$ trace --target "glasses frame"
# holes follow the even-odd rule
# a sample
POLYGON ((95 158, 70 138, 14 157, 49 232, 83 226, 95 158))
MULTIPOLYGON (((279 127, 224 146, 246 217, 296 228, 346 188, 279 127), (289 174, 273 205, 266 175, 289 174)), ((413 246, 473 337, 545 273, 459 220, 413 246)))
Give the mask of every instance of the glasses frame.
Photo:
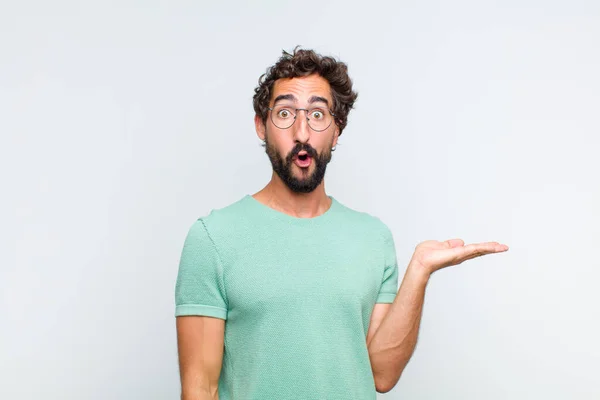
POLYGON ((322 132, 328 129, 335 120, 336 114, 329 109, 327 109, 333 118, 327 127, 323 129, 319 130, 312 127, 310 123, 310 118, 308 117, 309 111, 315 108, 323 108, 321 107, 315 107, 310 109, 300 108, 294 108, 285 106, 291 110, 294 110, 294 119, 292 123, 288 127, 284 128, 279 127, 273 120, 272 115, 273 117, 273 111, 275 107, 268 107, 268 110, 271 111, 270 116, 271 121, 277 128, 282 129, 288 129, 292 127, 296 121, 298 115, 298 111, 302 110, 306 112, 306 117, 308 126, 314 131, 318 132, 322 132))

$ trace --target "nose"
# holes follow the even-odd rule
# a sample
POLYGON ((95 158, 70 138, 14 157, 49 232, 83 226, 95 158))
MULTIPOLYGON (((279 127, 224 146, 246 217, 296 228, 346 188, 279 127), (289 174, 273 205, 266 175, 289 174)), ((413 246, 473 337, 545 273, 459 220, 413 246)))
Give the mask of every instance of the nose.
POLYGON ((292 127, 294 130, 294 141, 302 143, 307 143, 310 138, 311 130, 308 124, 307 114, 306 116, 307 111, 302 109, 297 109, 296 120, 292 127))

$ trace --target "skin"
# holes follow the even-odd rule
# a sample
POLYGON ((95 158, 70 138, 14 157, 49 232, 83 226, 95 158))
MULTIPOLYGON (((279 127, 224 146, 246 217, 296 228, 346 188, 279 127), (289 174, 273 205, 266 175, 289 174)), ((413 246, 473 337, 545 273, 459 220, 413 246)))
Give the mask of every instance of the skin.
POLYGON ((180 378, 182 390, 181 395, 181 400, 218 400, 218 382, 222 365, 224 340, 225 320, 217 318, 198 316, 178 316, 176 320, 177 341, 178 349, 180 378))
POLYGON ((389 391, 395 386, 415 349, 421 319, 426 286, 432 274, 440 269, 460 264, 467 260, 489 254, 504 252, 508 250, 508 246, 495 242, 488 242, 465 245, 462 239, 452 239, 441 242, 432 240, 423 242, 417 245, 409 263, 398 292, 392 304, 376 304, 371 319, 367 339, 367 344, 377 392, 384 393, 389 391))
MULTIPOLYGON (((451 239, 441 242, 430 240, 418 244, 411 258, 394 302, 390 304, 379 303, 374 306, 371 317, 366 340, 376 388, 379 393, 388 392, 395 386, 414 351, 416 345, 421 318, 426 286, 432 274, 440 269, 459 264, 467 260, 489 254, 508 251, 508 246, 495 242, 478 243, 466 245, 461 239, 451 239)), ((207 317, 186 316, 177 318, 177 332, 183 400, 194 399, 218 399, 217 386, 222 364, 223 350, 224 320, 207 317)), ((338 143, 339 129, 334 123, 325 131, 315 132, 307 124, 304 111, 300 111, 295 123, 289 129, 278 129, 268 117, 264 123, 259 116, 254 117, 257 136, 262 140, 268 139, 269 143, 284 159, 297 143, 308 143, 320 153, 329 151, 338 143)), ((295 193, 273 172, 271 179, 265 187, 253 195, 255 199, 279 211, 298 218, 313 218, 329 210, 332 201, 326 195, 324 179, 311 193, 295 193)), ((282 94, 293 94, 296 108, 310 108, 309 99, 314 96, 320 96, 332 103, 330 86, 325 79, 317 75, 279 80, 275 82, 269 107, 273 107, 273 100, 282 94)), ((306 170, 294 164, 292 173, 299 179, 304 179, 314 172, 314 160, 306 170)))
MULTIPOLYGON (((268 117, 265 124, 259 116, 255 116, 255 125, 257 134, 260 139, 267 140, 284 159, 297 143, 307 143, 317 150, 319 154, 329 151, 338 144, 339 129, 334 122, 326 131, 319 132, 313 131, 308 125, 304 111, 300 111, 294 124, 289 129, 278 129, 268 117)), ((273 172, 270 182, 261 190, 253 195, 255 199, 277 210, 299 218, 311 218, 322 214, 330 208, 331 201, 326 195, 324 179, 314 191, 307 193, 297 193, 288 188, 275 172, 273 172)), ((272 107, 276 98, 280 95, 291 94, 296 98, 295 107, 300 108, 310 108, 309 99, 314 96, 322 97, 328 100, 330 107, 333 103, 330 86, 327 80, 317 75, 312 75, 306 77, 277 80, 274 85, 269 106, 272 107)), ((294 164, 292 168, 294 176, 301 179, 313 173, 315 168, 314 159, 307 171, 294 164)))

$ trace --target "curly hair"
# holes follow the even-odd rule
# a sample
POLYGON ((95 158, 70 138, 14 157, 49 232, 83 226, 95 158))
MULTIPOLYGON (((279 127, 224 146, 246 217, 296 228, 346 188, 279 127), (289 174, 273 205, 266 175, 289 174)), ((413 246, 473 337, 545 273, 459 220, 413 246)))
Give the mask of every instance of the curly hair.
POLYGON ((354 104, 358 95, 352 88, 352 82, 347 72, 347 65, 331 57, 318 54, 312 50, 300 49, 298 45, 291 54, 283 50, 282 54, 277 63, 267 69, 266 73, 260 76, 253 98, 253 106, 256 114, 266 123, 269 105, 275 81, 282 78, 289 78, 309 76, 316 73, 328 81, 331 88, 331 94, 333 101, 332 110, 335 115, 335 121, 339 129, 340 136, 347 123, 347 117, 354 104))

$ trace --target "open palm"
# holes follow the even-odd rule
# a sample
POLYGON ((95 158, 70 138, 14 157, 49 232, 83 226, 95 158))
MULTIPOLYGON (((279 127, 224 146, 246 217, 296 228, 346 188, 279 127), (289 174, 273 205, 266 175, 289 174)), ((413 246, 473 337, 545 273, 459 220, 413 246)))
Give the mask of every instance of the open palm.
POLYGON ((489 254, 508 251, 508 246, 495 242, 488 242, 465 245, 463 240, 459 239, 452 239, 441 242, 432 240, 422 242, 417 246, 413 255, 412 260, 427 270, 430 274, 440 269, 450 266, 460 264, 467 260, 489 254))

